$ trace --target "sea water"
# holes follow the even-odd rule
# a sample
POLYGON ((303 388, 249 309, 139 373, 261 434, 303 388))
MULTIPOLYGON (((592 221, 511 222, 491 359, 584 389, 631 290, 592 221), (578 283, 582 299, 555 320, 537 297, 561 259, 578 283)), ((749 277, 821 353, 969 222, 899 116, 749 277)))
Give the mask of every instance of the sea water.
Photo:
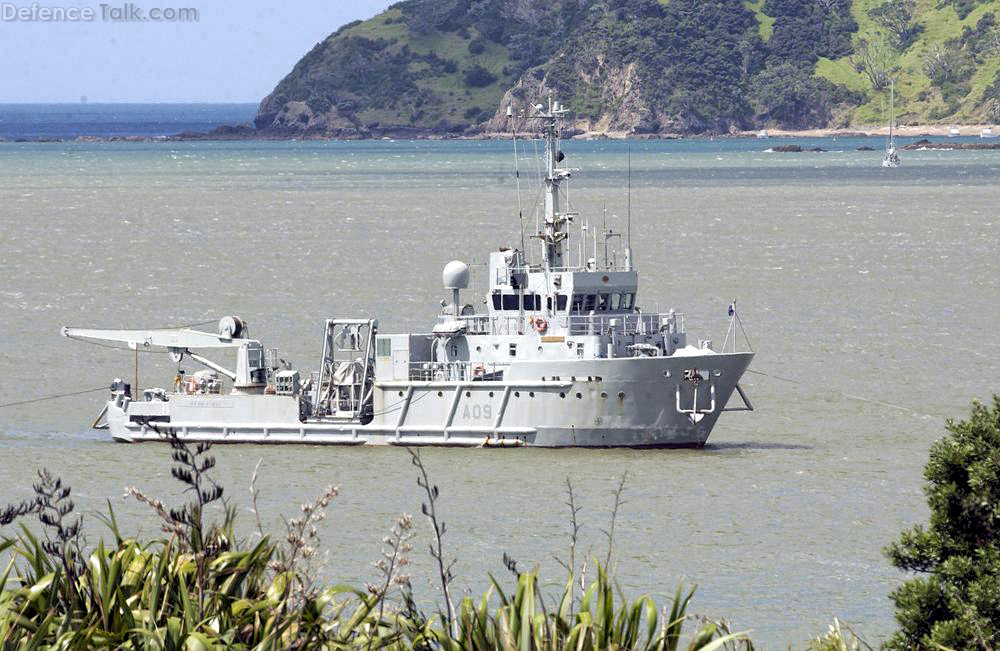
MULTIPOLYGON (((560 591, 570 541, 565 482, 572 482, 582 523, 577 559, 605 558, 612 491, 628 473, 611 552, 614 574, 625 593, 670 597, 679 583, 699 586, 691 611, 728 620, 770 649, 801 646, 837 616, 877 643, 895 628, 888 593, 903 580, 880 551, 902 530, 927 518, 920 477, 930 444, 944 433, 945 418, 965 416, 972 401, 1000 391, 999 151, 906 151, 900 169, 881 169, 877 139, 794 140, 829 152, 785 154, 764 151, 787 140, 725 140, 564 142, 573 177, 568 199, 592 234, 605 225, 630 238, 640 276, 640 305, 647 310, 683 310, 691 339, 725 340, 728 305, 734 298, 757 357, 743 383, 757 411, 723 414, 704 451, 425 449, 422 456, 441 493, 439 509, 447 523, 445 554, 456 559, 454 594, 484 591, 490 571, 505 580, 504 552, 525 568, 540 566, 547 591, 560 591)), ((45 467, 69 481, 92 543, 102 534, 96 514, 109 498, 127 532, 159 536, 156 515, 121 495, 128 484, 176 504, 185 496, 171 477, 166 446, 116 444, 88 426, 107 394, 103 391, 20 405, 9 404, 99 387, 135 373, 133 354, 60 338, 61 325, 149 328, 214 321, 230 313, 247 319, 251 334, 306 371, 317 367, 325 317, 375 316, 383 332, 428 331, 444 297, 439 270, 452 258, 473 263, 474 285, 462 298, 482 309, 483 266, 491 249, 519 245, 535 229, 540 186, 537 141, 518 143, 517 179, 511 142, 358 142, 5 143, 0 151, 0 502, 27 497, 36 467, 45 467)), ((420 513, 421 496, 407 452, 397 449, 235 445, 215 447, 218 477, 250 526, 248 481, 259 459, 259 506, 266 526, 280 532, 282 520, 330 482, 341 487, 321 532, 327 555, 324 577, 358 583, 374 579, 380 540, 400 512, 420 513)), ((415 592, 429 608, 439 599, 422 519, 412 565, 415 592)), ((169 387, 177 367, 163 355, 140 356, 140 384, 169 387)), ((595 257, 592 242, 584 252, 573 239, 569 259, 595 257)))

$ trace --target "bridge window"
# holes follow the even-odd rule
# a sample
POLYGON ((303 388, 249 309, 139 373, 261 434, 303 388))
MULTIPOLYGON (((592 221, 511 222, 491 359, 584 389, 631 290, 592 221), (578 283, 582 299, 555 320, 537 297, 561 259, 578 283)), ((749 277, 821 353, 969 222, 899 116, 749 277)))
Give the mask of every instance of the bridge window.
POLYGON ((610 294, 599 294, 599 298, 597 306, 597 311, 607 311, 610 306, 610 294))
POLYGON ((629 293, 627 294, 623 294, 622 303, 622 309, 627 310, 633 310, 634 306, 635 293, 629 293))
MULTIPOLYGON (((565 311, 568 301, 568 296, 564 294, 558 294, 556 297, 556 309, 559 313, 565 311)), ((551 295, 548 296, 546 301, 548 310, 552 311, 553 307, 553 300, 551 295)))
POLYGON ((596 305, 597 301, 597 295, 593 294, 589 294, 585 296, 583 307, 584 313, 588 313, 595 310, 596 305))
POLYGON ((618 293, 611 294, 611 303, 610 310, 615 311, 621 309, 622 303, 622 295, 618 293))
POLYGON ((581 313, 583 310, 583 305, 584 297, 581 295, 573 295, 571 313, 581 313))
MULTIPOLYGON (((523 298, 517 294, 507 294, 495 293, 491 295, 493 308, 495 310, 518 311, 523 304, 523 309, 529 311, 537 311, 542 309, 542 300, 540 295, 536 294, 524 294, 523 298)), ((565 308, 565 297, 561 297, 561 305, 565 308)), ((551 307, 551 298, 549 303, 551 307)))

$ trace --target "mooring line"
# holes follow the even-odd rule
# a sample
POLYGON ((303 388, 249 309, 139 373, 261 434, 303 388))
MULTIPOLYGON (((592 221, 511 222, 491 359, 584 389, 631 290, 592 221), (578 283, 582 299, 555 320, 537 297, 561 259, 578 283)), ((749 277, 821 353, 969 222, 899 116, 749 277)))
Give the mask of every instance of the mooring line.
MULTIPOLYGON (((834 389, 829 389, 844 398, 875 405, 879 405, 892 408, 922 416, 934 417, 933 415, 918 411, 906 406, 879 400, 866 398, 834 389)), ((747 369, 747 372, 785 382, 797 384, 801 384, 799 381, 784 377, 752 369, 747 369)))
POLYGON ((99 391, 104 391, 108 390, 108 386, 101 386, 101 387, 60 394, 55 394, 27 400, 18 401, 0 404, 0 409, 51 400, 93 393, 99 391))

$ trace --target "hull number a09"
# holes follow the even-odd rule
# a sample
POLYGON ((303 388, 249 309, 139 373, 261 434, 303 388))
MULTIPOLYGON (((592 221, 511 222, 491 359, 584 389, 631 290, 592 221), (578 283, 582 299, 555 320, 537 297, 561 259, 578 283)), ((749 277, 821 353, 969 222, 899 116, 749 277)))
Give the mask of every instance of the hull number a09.
POLYGON ((467 420, 489 420, 493 417, 491 405, 484 405, 474 404, 472 405, 465 405, 463 413, 463 418, 467 420))

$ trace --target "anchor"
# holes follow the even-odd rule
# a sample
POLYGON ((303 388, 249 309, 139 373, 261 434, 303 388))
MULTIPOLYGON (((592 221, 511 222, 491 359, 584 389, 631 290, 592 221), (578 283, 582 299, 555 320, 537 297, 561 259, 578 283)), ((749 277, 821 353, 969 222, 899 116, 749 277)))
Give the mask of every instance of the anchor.
POLYGON ((688 416, 693 425, 701 421, 705 415, 713 413, 716 408, 716 395, 714 382, 710 383, 709 388, 711 400, 708 410, 698 409, 698 396, 699 388, 703 378, 697 368, 693 368, 684 370, 683 379, 693 385, 693 400, 691 409, 684 409, 681 405, 681 387, 680 383, 677 384, 675 392, 675 407, 677 412, 688 416))

